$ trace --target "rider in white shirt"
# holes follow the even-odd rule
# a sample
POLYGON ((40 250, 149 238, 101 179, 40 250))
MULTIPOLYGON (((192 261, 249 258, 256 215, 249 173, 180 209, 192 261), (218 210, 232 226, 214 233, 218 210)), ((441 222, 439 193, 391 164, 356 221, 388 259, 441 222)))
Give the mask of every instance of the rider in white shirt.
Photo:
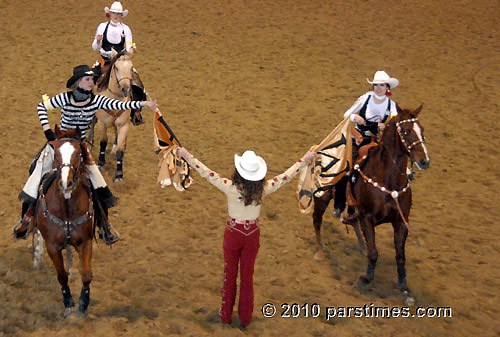
MULTIPOLYGON (((116 53, 130 52, 133 47, 133 42, 131 29, 121 21, 122 17, 128 16, 128 10, 124 10, 121 2, 115 1, 110 8, 106 7, 104 9, 106 15, 110 20, 102 23, 97 27, 96 34, 91 47, 96 51, 99 50, 100 55, 98 60, 94 65, 92 69, 96 75, 96 81, 102 74, 106 72, 113 57, 116 53)), ((132 91, 131 100, 146 100, 146 96, 142 82, 137 71, 133 68, 132 91)), ((139 109, 131 109, 131 120, 134 125, 138 125, 144 123, 139 109)))
MULTIPOLYGON (((392 117, 397 115, 397 103, 390 99, 391 94, 391 90, 398 86, 399 80, 395 78, 391 78, 385 71, 377 71, 372 82, 368 78, 367 81, 373 87, 372 91, 367 92, 358 98, 354 104, 345 112, 344 118, 348 118, 356 124, 352 133, 358 132, 362 137, 361 141, 354 137, 352 140, 352 166, 358 157, 358 148, 371 142, 372 138, 377 136, 385 127, 385 123, 392 117)), ((345 208, 347 175, 335 185, 334 208, 334 215, 338 218, 345 208)))

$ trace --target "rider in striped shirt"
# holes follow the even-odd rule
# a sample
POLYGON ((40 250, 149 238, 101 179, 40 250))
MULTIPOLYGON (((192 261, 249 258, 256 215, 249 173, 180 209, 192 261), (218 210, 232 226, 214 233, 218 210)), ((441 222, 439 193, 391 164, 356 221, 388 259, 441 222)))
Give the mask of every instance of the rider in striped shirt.
MULTIPOLYGON (((84 140, 91 123, 98 109, 125 110, 146 106, 154 111, 157 106, 157 102, 147 101, 132 101, 124 102, 99 95, 95 95, 91 92, 94 85, 92 70, 86 65, 81 65, 74 68, 73 75, 67 82, 67 86, 71 91, 61 93, 38 104, 37 109, 40 121, 46 137, 49 142, 55 140, 55 135, 50 126, 46 111, 61 107, 61 129, 80 129, 82 133, 82 140, 84 140)), ((14 229, 14 237, 19 238, 26 238, 30 224, 33 220, 34 210, 34 205, 38 196, 38 189, 43 175, 51 170, 54 157, 54 151, 48 142, 34 162, 35 165, 28 180, 19 196, 23 201, 20 227, 14 229)), ((92 161, 86 165, 88 176, 96 192, 97 198, 101 203, 107 216, 107 209, 115 204, 117 199, 110 191, 96 164, 92 161)), ((102 236, 107 243, 111 244, 117 241, 117 237, 109 231, 107 219, 103 219, 101 226, 103 231, 102 236)))

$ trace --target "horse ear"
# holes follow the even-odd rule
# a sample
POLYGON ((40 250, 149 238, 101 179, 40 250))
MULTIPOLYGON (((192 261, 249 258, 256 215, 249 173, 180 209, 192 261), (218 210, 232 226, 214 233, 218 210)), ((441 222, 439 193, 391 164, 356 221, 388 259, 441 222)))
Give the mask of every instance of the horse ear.
POLYGON ((131 48, 127 51, 127 55, 130 57, 133 57, 134 53, 134 49, 133 47, 131 48))
POLYGON ((418 115, 421 111, 423 107, 423 102, 415 111, 415 115, 418 115))
POLYGON ((56 123, 55 128, 55 133, 56 139, 59 139, 61 134, 59 126, 56 123))
POLYGON ((112 54, 113 52, 113 57, 114 57, 119 53, 113 48, 111 48, 112 54))

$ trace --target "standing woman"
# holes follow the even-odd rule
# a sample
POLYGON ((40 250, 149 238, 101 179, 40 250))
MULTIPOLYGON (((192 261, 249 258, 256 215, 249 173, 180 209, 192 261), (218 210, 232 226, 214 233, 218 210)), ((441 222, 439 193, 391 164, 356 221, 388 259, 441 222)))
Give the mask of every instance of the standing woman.
POLYGON ((264 180, 267 170, 266 162, 252 151, 245 151, 242 156, 234 155, 235 169, 232 180, 223 177, 208 168, 183 148, 179 148, 176 153, 181 156, 206 179, 217 188, 226 194, 228 202, 228 217, 224 234, 223 248, 224 254, 224 279, 222 291, 222 304, 219 312, 221 321, 228 324, 232 322, 232 313, 236 295, 236 282, 239 263, 240 269, 240 293, 238 309, 241 325, 246 326, 251 322, 254 303, 253 281, 254 265, 259 247, 260 230, 258 225, 258 221, 263 199, 268 195, 274 192, 294 177, 302 167, 306 166, 315 156, 315 152, 307 152, 302 158, 283 173, 269 180, 264 180))
MULTIPOLYGON (((93 67, 96 81, 100 78, 102 74, 105 74, 115 53, 132 52, 133 42, 131 28, 122 22, 122 18, 128 15, 128 10, 124 10, 122 4, 118 1, 114 1, 110 8, 106 7, 104 9, 107 17, 109 17, 109 21, 101 23, 97 28, 95 36, 92 45, 93 50, 99 50, 100 55, 93 67)), ((132 95, 131 100, 145 100, 146 96, 142 82, 137 71, 133 68, 132 89, 132 95)), ((138 125, 144 123, 139 109, 133 109, 131 112, 131 120, 134 125, 138 125)))
MULTIPOLYGON (((46 111, 61 107, 61 115, 60 126, 63 130, 80 128, 83 140, 98 109, 117 110, 125 110, 146 106, 153 110, 157 107, 156 102, 140 101, 131 101, 123 102, 103 96, 93 94, 92 89, 94 85, 93 78, 94 74, 88 65, 81 65, 74 68, 72 77, 68 79, 66 87, 71 90, 59 94, 38 104, 37 111, 47 142, 55 140, 55 135, 49 124, 46 111)), ((22 202, 21 227, 13 229, 15 238, 26 238, 30 225, 33 221, 34 211, 34 206, 38 196, 38 189, 43 175, 51 170, 54 159, 54 152, 49 142, 41 151, 34 168, 19 197, 22 202)), ((106 216, 97 223, 103 229, 99 232, 106 243, 111 244, 118 240, 117 236, 113 235, 108 228, 107 217, 108 208, 113 207, 118 199, 111 192, 97 166, 90 155, 85 143, 82 142, 82 150, 86 152, 89 160, 85 163, 89 178, 96 193, 97 199, 103 207, 106 216)))
MULTIPOLYGON (((356 101, 344 114, 344 118, 348 118, 356 124, 353 131, 352 154, 352 165, 357 160, 359 147, 370 143, 373 137, 377 137, 380 132, 384 130, 386 121, 397 114, 397 104, 388 97, 392 95, 391 90, 397 87, 399 83, 398 79, 392 78, 384 71, 377 71, 372 81, 367 78, 367 82, 372 86, 373 90, 366 93, 359 97, 356 101)), ((347 175, 335 185, 334 210, 334 215, 338 218, 345 208, 347 175)))

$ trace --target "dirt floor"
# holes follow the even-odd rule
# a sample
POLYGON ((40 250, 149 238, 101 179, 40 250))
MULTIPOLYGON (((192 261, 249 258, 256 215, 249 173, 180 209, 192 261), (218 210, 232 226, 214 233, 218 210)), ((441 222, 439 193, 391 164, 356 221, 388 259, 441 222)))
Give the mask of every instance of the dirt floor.
MULTIPOLYGON (((398 291, 391 225, 377 228, 379 256, 375 282, 365 290, 355 287, 358 276, 366 269, 366 258, 359 253, 354 233, 343 226, 327 209, 323 229, 326 259, 315 263, 312 218, 299 213, 294 195, 297 179, 268 198, 261 213, 261 247, 255 267, 255 307, 252 325, 241 331, 236 312, 231 326, 223 326, 217 319, 223 271, 222 238, 227 211, 225 196, 198 176, 187 192, 157 186, 158 161, 153 151, 152 112, 144 111, 146 125, 131 128, 125 160, 125 180, 120 184, 111 183, 114 171, 111 159, 103 173, 120 202, 110 217, 123 238, 111 249, 100 243, 94 246, 90 312, 88 318, 64 320, 60 287, 48 255, 44 255, 44 268, 38 272, 31 268, 31 241, 13 241, 10 229, 21 213, 17 196, 26 179, 30 161, 45 141, 35 109, 43 94, 54 95, 63 91, 74 66, 93 63, 98 55, 90 48, 97 24, 105 20, 103 9, 112 1, 0 1, 2 24, 2 52, 0 58, 0 134, 4 141, 0 154, 0 221, 0 336, 368 336, 500 336, 498 299, 500 286, 499 199, 500 182, 499 153, 500 4, 497 0, 321 1, 204 1, 126 1, 123 6, 131 11, 123 21, 131 26, 138 49, 133 60, 151 96, 158 100, 167 120, 184 146, 211 168, 223 174, 232 174, 233 155, 251 148, 267 160, 270 176, 281 173, 310 147, 325 138, 358 96, 370 89, 365 79, 381 68, 401 81, 393 96, 400 106, 414 108, 424 102, 421 119, 432 161, 430 170, 418 173, 412 185, 414 201, 410 220, 422 246, 407 245, 408 284, 416 298, 416 307, 452 307, 452 318, 326 318, 327 306, 357 306, 404 307, 398 291), (282 318, 282 304, 319 305, 319 317, 282 318), (260 308, 267 302, 277 305, 276 317, 264 319, 260 308)), ((82 284, 76 266, 70 283, 76 300, 82 284)), ((58 123, 58 110, 48 115, 52 124, 58 123)))

